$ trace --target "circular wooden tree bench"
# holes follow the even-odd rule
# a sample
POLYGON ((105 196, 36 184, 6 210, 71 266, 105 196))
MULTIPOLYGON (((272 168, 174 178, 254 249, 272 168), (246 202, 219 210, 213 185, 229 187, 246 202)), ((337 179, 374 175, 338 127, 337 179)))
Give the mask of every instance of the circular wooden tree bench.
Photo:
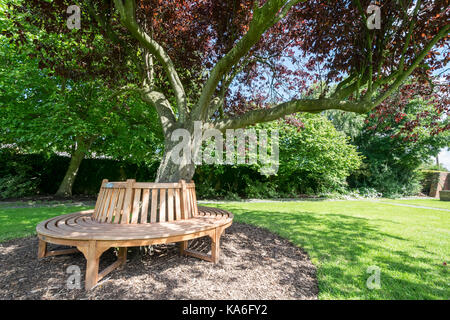
POLYGON ((182 180, 178 183, 141 183, 130 180, 123 182, 109 182, 104 179, 96 202, 95 209, 68 214, 52 218, 38 224, 36 228, 39 240, 38 258, 82 251, 87 261, 85 284, 86 291, 90 289, 103 277, 126 262, 127 247, 179 242, 181 255, 187 255, 217 263, 219 259, 220 243, 220 238, 224 230, 232 224, 233 216, 230 212, 214 208, 202 207, 197 206, 194 183, 187 183, 182 180), (212 239, 211 255, 188 250, 188 241, 196 238, 208 236, 212 239), (117 261, 99 273, 99 260, 102 253, 112 247, 119 247, 117 261), (47 243, 72 246, 75 248, 53 251, 47 251, 47 243))

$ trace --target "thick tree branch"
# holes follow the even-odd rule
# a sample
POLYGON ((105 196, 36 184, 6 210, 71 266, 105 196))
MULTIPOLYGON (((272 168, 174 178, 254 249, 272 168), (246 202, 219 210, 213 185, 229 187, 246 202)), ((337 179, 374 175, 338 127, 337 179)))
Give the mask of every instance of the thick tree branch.
POLYGON ((400 73, 392 85, 373 102, 364 100, 360 101, 352 101, 337 99, 306 99, 294 100, 283 103, 271 108, 254 110, 239 116, 213 122, 211 126, 219 130, 223 131, 227 129, 233 129, 240 128, 256 123, 272 121, 287 115, 299 112, 306 112, 315 113, 330 109, 334 109, 359 113, 364 113, 369 111, 381 103, 397 89, 417 67, 423 60, 434 45, 440 40, 448 35, 450 28, 449 24, 441 29, 417 56, 413 62, 407 70, 400 73))
POLYGON ((334 109, 359 113, 364 113, 371 109, 372 105, 367 102, 362 102, 342 101, 335 99, 300 99, 282 103, 274 107, 266 109, 260 109, 247 112, 242 115, 226 119, 213 122, 211 126, 219 130, 223 131, 227 129, 233 129, 242 128, 257 123, 273 121, 287 115, 299 112, 304 112, 315 113, 330 109, 334 109))
POLYGON ((143 100, 155 108, 159 115, 164 134, 165 137, 170 134, 176 122, 175 116, 169 102, 165 96, 160 92, 154 91, 149 88, 141 89, 141 96, 143 100))
POLYGON ((154 84, 154 68, 153 55, 150 54, 147 49, 144 48, 143 57, 145 61, 145 71, 144 82, 144 87, 147 86, 151 89, 153 88, 154 84))
POLYGON ((211 71, 210 76, 204 85, 198 102, 194 110, 194 119, 201 119, 206 120, 211 100, 219 83, 225 74, 229 72, 233 66, 237 64, 240 59, 247 54, 252 47, 258 42, 264 32, 285 16, 289 8, 303 0, 294 0, 290 1, 284 0, 269 0, 261 7, 258 6, 259 1, 254 1, 253 12, 253 16, 247 32, 227 54, 219 60, 211 71))
POLYGON ((130 32, 161 64, 168 78, 172 88, 174 90, 178 108, 179 110, 179 121, 182 122, 185 120, 187 111, 186 96, 184 89, 177 72, 171 59, 164 49, 141 28, 136 21, 135 12, 135 0, 114 0, 116 7, 120 14, 122 23, 125 25, 130 32))

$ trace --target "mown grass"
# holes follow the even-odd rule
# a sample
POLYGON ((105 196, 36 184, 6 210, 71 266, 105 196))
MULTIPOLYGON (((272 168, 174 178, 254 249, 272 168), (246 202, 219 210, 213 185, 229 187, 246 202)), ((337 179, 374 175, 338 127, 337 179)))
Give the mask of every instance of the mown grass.
POLYGON ((0 207, 0 241, 29 236, 35 234, 36 225, 40 222, 46 219, 63 214, 85 210, 91 208, 84 206, 56 206, 52 207, 26 208, 4 208, 0 207))
MULTIPOLYGON (((267 228, 306 250, 316 266, 319 286, 319 298, 324 299, 450 299, 449 272, 444 262, 450 263, 450 221, 449 212, 437 210, 390 205, 381 201, 304 201, 305 202, 261 203, 244 203, 210 204, 232 211, 235 215, 235 222, 247 223, 267 228), (370 275, 366 270, 372 265, 380 268, 381 289, 369 289, 365 283, 370 275)), ((61 214, 88 209, 90 207, 59 206, 57 207, 25 208, 0 208, 0 241, 27 236, 35 234, 35 226, 42 220, 61 214)), ((428 200, 401 200, 401 203, 423 206, 432 206, 423 202, 428 200)))
POLYGON ((324 299, 450 299, 448 266, 443 263, 449 262, 450 246, 450 217, 448 212, 435 210, 396 206, 368 201, 304 201, 306 202, 274 203, 233 203, 216 205, 235 213, 235 221, 257 225, 268 229, 290 240, 307 251, 312 261, 317 267, 317 274, 319 286, 319 298, 324 299), (381 289, 368 289, 366 282, 370 275, 366 270, 372 265, 380 268, 381 289))

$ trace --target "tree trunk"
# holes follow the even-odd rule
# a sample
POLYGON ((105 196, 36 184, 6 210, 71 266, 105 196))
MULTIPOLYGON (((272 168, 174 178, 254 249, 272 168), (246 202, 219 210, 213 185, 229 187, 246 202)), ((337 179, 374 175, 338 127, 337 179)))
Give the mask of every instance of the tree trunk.
POLYGON ((75 179, 81 163, 85 156, 92 142, 85 143, 81 139, 77 139, 77 144, 76 148, 71 157, 70 163, 63 180, 60 185, 57 192, 54 194, 57 196, 66 197, 72 195, 72 190, 75 179))
POLYGON ((156 182, 178 182, 181 178, 187 181, 191 180, 195 172, 195 166, 193 162, 190 158, 190 154, 185 153, 188 149, 191 154, 192 148, 190 143, 186 150, 180 151, 179 144, 179 142, 174 142, 169 139, 166 139, 165 144, 165 148, 163 156, 159 167, 157 173, 156 182), (179 157, 182 161, 176 161, 179 157))

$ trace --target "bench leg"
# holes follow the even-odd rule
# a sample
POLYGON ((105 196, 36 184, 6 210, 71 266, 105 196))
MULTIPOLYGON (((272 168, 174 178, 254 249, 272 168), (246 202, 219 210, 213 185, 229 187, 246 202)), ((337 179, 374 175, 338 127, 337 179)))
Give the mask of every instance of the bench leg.
POLYGON ((211 254, 212 262, 216 264, 217 264, 219 260, 220 250, 220 238, 224 229, 222 228, 216 228, 214 234, 210 236, 212 241, 211 248, 211 254))
POLYGON ((86 290, 90 290, 91 288, 95 286, 98 280, 98 275, 100 255, 97 250, 95 241, 91 241, 89 244, 89 247, 87 251, 87 264, 86 269, 85 286, 86 290))
POLYGON ((39 239, 38 254, 38 259, 44 258, 46 256, 47 250, 47 242, 43 241, 44 240, 39 239))
POLYGON ((89 241, 88 246, 86 247, 80 247, 78 248, 84 255, 87 261, 86 267, 85 284, 85 289, 88 290, 92 289, 97 283, 99 279, 99 263, 100 257, 104 251, 105 251, 110 247, 99 247, 96 241, 89 241))
POLYGON ((181 256, 185 255, 185 253, 188 247, 188 241, 183 241, 179 242, 179 253, 181 256))
POLYGON ((180 242, 180 254, 194 257, 211 262, 216 264, 219 260, 220 248, 220 238, 225 228, 215 228, 209 235, 212 241, 211 246, 211 255, 206 254, 187 249, 187 241, 180 242))
POLYGON ((124 265, 126 263, 127 255, 127 248, 125 247, 121 247, 120 249, 119 247, 118 258, 119 263, 120 261, 120 266, 124 265))
POLYGON ((118 257, 117 261, 107 267, 99 273, 99 263, 101 255, 110 247, 99 246, 95 241, 89 241, 88 247, 80 247, 79 250, 82 251, 87 261, 86 269, 85 284, 85 289, 88 290, 92 289, 98 282, 108 274, 119 267, 124 265, 126 263, 127 253, 127 248, 123 247, 119 248, 118 257))

